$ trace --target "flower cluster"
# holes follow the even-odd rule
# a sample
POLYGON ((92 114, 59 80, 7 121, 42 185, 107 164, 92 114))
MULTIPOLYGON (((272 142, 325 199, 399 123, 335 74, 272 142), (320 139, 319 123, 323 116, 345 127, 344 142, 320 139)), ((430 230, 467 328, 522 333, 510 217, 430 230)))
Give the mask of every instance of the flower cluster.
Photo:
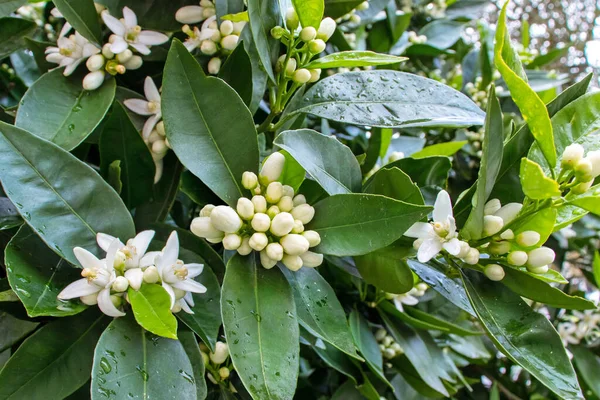
POLYGON ((100 248, 107 253, 104 259, 99 259, 92 253, 80 247, 73 248, 73 252, 83 268, 81 274, 83 278, 70 284, 59 293, 58 298, 62 300, 78 298, 86 305, 97 305, 104 314, 114 317, 120 317, 125 315, 122 309, 127 299, 127 289, 139 290, 143 284, 160 284, 171 297, 171 311, 175 313, 181 310, 193 314, 191 307, 195 306, 191 293, 206 293, 206 287, 192 279, 201 274, 204 264, 186 264, 178 259, 179 251, 179 240, 176 232, 172 232, 163 250, 159 251, 147 252, 148 247, 154 235, 155 231, 143 231, 123 244, 118 238, 102 233, 98 233, 97 242, 100 248))
POLYGON ((379 344, 380 351, 385 359, 390 360, 404 353, 404 351, 400 345, 394 341, 393 337, 389 335, 385 329, 381 328, 375 332, 375 338, 379 344))
POLYGON ((572 311, 570 315, 563 317, 557 326, 557 330, 565 346, 569 344, 578 345, 584 340, 591 344, 600 339, 600 314, 595 310, 588 310, 584 311, 572 311))
POLYGON ((101 86, 107 74, 112 75, 122 74, 129 70, 139 69, 143 63, 141 56, 134 55, 133 51, 143 55, 149 55, 151 46, 163 44, 168 40, 168 36, 158 32, 143 30, 138 24, 136 14, 127 7, 123 7, 123 18, 117 19, 106 10, 101 11, 102 20, 112 32, 107 43, 103 45, 101 49, 91 43, 77 32, 67 37, 67 33, 72 29, 71 24, 65 23, 58 38, 57 47, 48 47, 46 50, 48 62, 59 64, 60 67, 65 66, 64 76, 69 76, 82 61, 86 60, 86 66, 89 72, 83 79, 83 88, 87 90, 94 90, 101 86))
POLYGON ((141 133, 143 139, 151 153, 156 169, 154 183, 158 182, 162 176, 163 166, 163 159, 166 155, 170 146, 166 134, 162 119, 161 106, 161 96, 158 89, 150 77, 146 77, 144 84, 144 93, 147 100, 133 98, 124 100, 125 106, 135 113, 139 115, 148 117, 144 125, 141 133))
MULTIPOLYGON (((218 340, 215 345, 215 351, 211 352, 205 345, 201 344, 200 347, 202 357, 205 365, 206 375, 209 381, 216 385, 224 381, 229 378, 231 367, 227 365, 227 361, 229 358, 229 349, 227 344, 218 340)), ((230 383, 230 388, 233 392, 235 390, 230 383)))
POLYGON ((561 165, 562 169, 559 175, 558 181, 562 189, 569 189, 574 194, 582 194, 589 190, 593 183, 595 178, 600 176, 600 150, 589 151, 584 158, 585 150, 582 145, 576 143, 568 146, 564 149, 561 165))
POLYGON ((419 35, 415 32, 414 31, 410 31, 409 33, 408 31, 408 39, 409 43, 414 44, 421 44, 426 43, 427 39, 428 38, 424 35, 419 35))
POLYGON ((211 0, 202 0, 199 6, 184 6, 178 10, 175 17, 178 22, 185 24, 181 29, 188 37, 185 41, 184 46, 191 52, 198 47, 201 53, 208 56, 212 56, 208 64, 208 70, 210 74, 218 74, 222 63, 221 56, 226 55, 235 49, 239 41, 239 36, 247 22, 245 21, 233 22, 230 20, 222 20, 219 26, 216 15, 215 5, 211 0), (204 21, 200 27, 196 26, 192 28, 189 24, 194 24, 202 22, 204 21))
POLYGON ((405 293, 398 294, 388 293, 385 294, 386 299, 393 301, 396 308, 399 312, 404 312, 404 305, 414 306, 418 304, 419 300, 418 298, 423 296, 428 287, 424 282, 419 282, 421 283, 416 284, 412 289, 405 293))
POLYGON ((364 1, 357 6, 349 12, 341 17, 337 18, 336 21, 337 24, 341 24, 345 22, 349 22, 357 25, 361 23, 361 18, 357 11, 363 11, 369 9, 369 1, 364 1))
POLYGON ((260 252, 261 265, 268 269, 274 267, 280 260, 289 270, 296 271, 302 267, 317 267, 323 262, 323 255, 308 250, 320 243, 320 236, 316 231, 305 230, 304 226, 314 218, 315 209, 307 203, 305 198, 302 194, 295 195, 293 188, 278 181, 284 168, 285 158, 281 153, 275 152, 265 160, 259 176, 251 172, 244 172, 241 185, 255 194, 252 198, 240 197, 236 207, 207 205, 200 211, 200 215, 191 222, 191 232, 213 243, 222 242, 225 249, 235 250, 242 255, 248 255, 254 250, 260 252))
MULTIPOLYGON (((491 86, 491 82, 487 87, 482 87, 483 80, 481 76, 475 77, 475 82, 469 82, 465 85, 464 90, 471 98, 480 108, 485 109, 487 106, 488 93, 491 86)), ((502 77, 498 71, 494 71, 492 79, 494 81, 496 81, 502 77)), ((501 86, 497 86, 499 87, 495 87, 495 92, 497 96, 504 92, 504 88, 501 86)))

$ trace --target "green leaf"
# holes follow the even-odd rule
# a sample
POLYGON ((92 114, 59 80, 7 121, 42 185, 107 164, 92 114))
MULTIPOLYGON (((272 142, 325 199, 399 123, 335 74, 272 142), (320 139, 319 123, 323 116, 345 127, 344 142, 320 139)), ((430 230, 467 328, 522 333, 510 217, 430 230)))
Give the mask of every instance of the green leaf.
POLYGON ((596 251, 594 254, 593 265, 593 274, 596 286, 600 288, 600 252, 596 251))
POLYGON ((566 198, 569 204, 571 204, 593 213, 593 214, 600 215, 600 185, 595 185, 589 189, 583 194, 574 196, 568 195, 566 198))
POLYGON ((116 161, 120 162, 122 189, 120 193, 126 205, 131 209, 141 204, 153 195, 153 187, 155 171, 155 166, 151 154, 139 133, 129 118, 124 108, 119 102, 115 102, 111 115, 103 126, 99 145, 101 161, 100 166, 104 176, 109 176, 109 166, 116 161))
POLYGON ((473 330, 467 329, 463 327, 452 323, 428 313, 422 311, 414 307, 406 307, 405 312, 415 318, 419 319, 419 320, 436 326, 438 330, 446 329, 449 333, 461 336, 465 336, 480 335, 484 332, 477 330, 473 330))
POLYGON ((257 111, 265 93, 267 82, 269 78, 265 70, 261 66, 260 58, 249 24, 247 24, 242 31, 240 35, 240 39, 251 61, 252 75, 252 94, 249 108, 253 114, 257 111))
POLYGON ((558 182, 551 178, 547 177, 539 164, 526 158, 523 158, 521 163, 520 174, 521 183, 524 194, 530 198, 536 200, 542 200, 554 197, 560 197, 561 193, 558 182))
POLYGON ((369 51, 340 51, 342 52, 333 53, 309 62, 304 68, 315 69, 338 68, 342 67, 349 68, 369 66, 374 66, 394 64, 400 63, 405 61, 409 58, 403 57, 399 57, 386 54, 369 51))
POLYGON ((577 346, 570 346, 569 349, 573 354, 573 363, 580 377, 593 393, 596 397, 600 397, 600 382, 597 378, 597 372, 600 367, 600 358, 597 356, 590 350, 584 346, 579 345, 577 346))
POLYGON ((79 269, 72 268, 66 261, 55 254, 46 245, 32 230, 29 226, 23 225, 11 240, 5 250, 5 261, 7 268, 7 276, 11 286, 25 307, 30 317, 45 316, 66 316, 76 314, 87 308, 78 299, 66 301, 57 300, 57 296, 64 287, 81 277, 79 269))
POLYGON ((392 245, 368 254, 354 258, 357 267, 365 282, 369 283, 386 292, 399 294, 408 292, 412 289, 414 282, 413 275, 405 260, 406 256, 406 250, 401 246, 392 243, 392 245))
POLYGON ((119 195, 122 193, 123 185, 121 179, 121 174, 122 172, 120 164, 121 164, 121 160, 116 160, 108 165, 107 181, 110 185, 119 195))
POLYGON ((367 194, 340 194, 325 198, 314 205, 315 211, 315 218, 308 224, 307 228, 318 232, 321 237, 321 244, 316 247, 315 251, 326 254, 340 256, 354 256, 366 254, 387 246, 396 240, 415 222, 427 215, 431 208, 402 202, 379 195, 367 194))
POLYGON ((583 398, 572 366, 562 344, 560 337, 546 317, 532 310, 518 295, 507 289, 500 283, 490 281, 481 274, 463 275, 464 284, 473 307, 490 338, 500 350, 514 362, 520 365, 554 393, 563 398, 576 399, 583 398))
POLYGON ((326 136, 310 129, 302 129, 282 132, 275 140, 275 144, 286 151, 330 194, 349 193, 360 190, 361 176, 360 167, 351 150, 333 137, 326 136))
POLYGON ((481 160, 476 187, 476 191, 472 198, 472 209, 466 222, 461 231, 464 238, 469 239, 478 239, 482 237, 484 210, 485 205, 493 189, 501 167, 503 152, 504 129, 503 120, 503 116, 498 99, 495 94, 495 89, 492 85, 488 98, 486 114, 485 132, 482 144, 482 151, 481 160))
POLYGON ((387 169, 397 167, 410 177, 410 179, 420 187, 431 186, 445 187, 452 164, 448 157, 435 156, 420 159, 416 159, 409 157, 404 158, 385 165, 381 168, 387 169))
MULTIPOLYGON (((248 0, 247 4, 248 10, 250 29, 256 48, 261 65, 271 81, 275 83, 275 77, 272 64, 272 55, 278 47, 278 42, 270 34, 271 29, 276 26, 281 24, 281 14, 278 0, 248 0)), ((277 50, 276 54, 280 54, 277 50)))
POLYGON ((367 193, 379 194, 397 200, 403 201, 409 203, 422 205, 424 202, 421 192, 416 184, 414 184, 408 175, 398 168, 394 167, 392 168, 383 168, 376 172, 366 184, 362 190, 367 193))
POLYGON ((295 391, 299 364, 299 330, 292 290, 286 280, 278 269, 264 269, 257 261, 256 257, 254 253, 245 257, 235 254, 228 263, 222 287, 221 309, 225 334, 234 366, 246 388, 254 399, 287 399, 292 397, 295 391))
POLYGON ((69 151, 76 147, 93 132, 105 116, 111 105, 115 96, 115 79, 109 79, 98 89, 94 91, 87 91, 83 89, 80 78, 62 76, 62 69, 55 69, 45 74, 31 86, 22 99, 17 114, 15 125, 34 134, 52 142, 69 151))
POLYGON ((15 51, 25 47, 25 37, 33 33, 37 26, 33 21, 20 18, 4 17, 6 18, 0 18, 0 25, 3 29, 0 33, 0 60, 8 56, 15 51))
POLYGON ((548 51, 547 53, 539 55, 532 60, 527 66, 528 69, 534 69, 539 68, 551 63, 555 60, 567 55, 570 48, 572 48, 572 43, 568 43, 561 48, 556 48, 548 51))
POLYGON ((0 122, 0 156, 3 161, 0 167, 0 179, 8 196, 28 223, 51 249, 75 265, 80 265, 71 250, 77 246, 84 248, 99 256, 101 252, 96 243, 96 235, 99 231, 126 240, 134 236, 135 232, 131 216, 116 192, 90 167, 59 147, 21 129, 0 122))
POLYGON ((349 315, 350 330, 356 344, 360 352, 364 357, 369 368, 379 379, 391 387, 391 385, 387 380, 383 372, 383 361, 381 352, 379 345, 372 332, 366 319, 355 309, 349 315))
POLYGON ((55 46, 55 44, 50 42, 37 41, 27 37, 25 39, 26 47, 33 53, 34 59, 38 67, 39 71, 43 73, 47 71, 56 66, 56 64, 50 63, 45 59, 45 49, 50 46, 55 46))
POLYGON ((173 339, 177 339, 177 321, 175 317, 171 312, 171 298, 165 289, 158 284, 142 284, 138 292, 130 287, 128 291, 128 298, 137 323, 145 329, 157 335, 173 339))
POLYGON ((205 377, 205 366, 198 343, 194 334, 192 331, 186 329, 180 330, 178 333, 179 340, 183 347, 188 357, 193 370, 193 378, 195 382, 197 390, 197 400, 204 400, 207 395, 207 387, 205 377))
POLYGON ((245 104, 249 107, 252 101, 253 90, 252 67, 250 58, 243 45, 238 45, 229 56, 219 71, 218 76, 230 85, 238 94, 245 104))
POLYGON ((35 399, 42 398, 50 400, 60 400, 74 392, 88 380, 90 375, 94 347, 103 330, 110 320, 96 310, 89 310, 88 312, 72 317, 58 319, 49 323, 25 340, 9 360, 0 373, 0 398, 7 399, 35 399))
POLYGON ((162 108, 167 135, 171 146, 183 164, 221 198, 234 207, 238 198, 244 195, 245 191, 240 183, 243 172, 248 171, 258 172, 258 144, 256 130, 251 114, 235 91, 221 80, 217 78, 205 76, 195 59, 179 41, 174 40, 166 62, 162 96, 162 108))
POLYGON ((376 70, 372 71, 339 73, 324 79, 312 86, 295 109, 287 115, 287 119, 299 113, 307 113, 344 123, 377 127, 429 127, 433 126, 462 127, 483 124, 484 114, 475 103, 461 93, 441 83, 415 75, 391 70, 376 70))
POLYGON ((153 336, 138 325, 132 316, 114 319, 102 335, 95 349, 93 367, 91 375, 91 400, 97 400, 109 398, 123 399, 134 396, 139 399, 148 400, 153 398, 160 399, 176 399, 189 400, 196 399, 197 393, 197 385, 194 378, 194 371, 187 355, 180 341, 153 336))
POLYGON ((451 47, 461 38, 465 27, 464 23, 446 19, 439 19, 431 22, 419 30, 418 34, 423 35, 427 37, 426 45, 430 46, 436 49, 443 50, 449 49, 451 47))
POLYGON ((556 153, 552 125, 549 114, 544 103, 534 91, 528 86, 520 60, 510 44, 510 37, 507 31, 506 22, 506 10, 509 3, 508 0, 502 9, 499 19, 496 35, 496 45, 494 51, 494 56, 495 65, 505 81, 513 98, 537 143, 540 147, 549 165, 553 168, 556 164, 556 153))
POLYGON ((384 311, 388 314, 398 319, 407 323, 413 327, 417 329, 428 330, 438 330, 441 332, 448 333, 449 329, 444 326, 440 326, 436 324, 419 319, 412 316, 405 311, 401 312, 395 307, 395 305, 388 301, 384 301, 378 304, 378 308, 384 311))
POLYGON ((13 12, 23 5, 27 3, 27 0, 0 0, 0 17, 4 17, 8 16, 13 12))
POLYGON ((330 17, 336 19, 343 16, 347 14, 354 9, 364 1, 362 0, 324 0, 325 8, 324 12, 325 16, 330 17))
POLYGON ((5 230, 17 227, 23 223, 23 221, 18 212, 16 207, 8 198, 4 197, 0 197, 0 230, 5 230))
POLYGON ((280 153, 284 154, 285 160, 284 168, 280 177, 279 180, 283 185, 288 185, 293 188, 295 193, 297 193, 300 187, 306 176, 306 172, 304 168, 285 150, 281 150, 280 153))
POLYGON ((52 0, 55 6, 76 31, 91 42, 101 45, 102 43, 102 33, 98 14, 92 0, 52 0))
POLYGON ((18 319, 7 313, 0 311, 0 354, 6 350, 9 349, 24 338, 34 330, 35 330, 39 323, 18 319))
POLYGON ((455 141, 453 142, 441 143, 429 146, 428 146, 417 152, 412 154, 411 157, 417 159, 434 156, 452 156, 462 148, 468 141, 455 141))
POLYGON ((313 27, 316 29, 318 29, 323 18, 324 10, 324 0, 292 0, 292 3, 298 15, 302 27, 313 27))
POLYGON ((523 297, 546 304, 552 307, 558 308, 582 310, 593 309, 597 309, 594 303, 581 297, 571 296, 561 290, 550 285, 522 271, 509 267, 505 267, 505 276, 502 283, 516 293, 523 297))
POLYGON ((281 270, 292 287, 300 324, 313 335, 329 343, 338 349, 355 358, 361 360, 356 352, 354 343, 348 327, 345 313, 334 291, 327 281, 314 268, 302 268, 295 273, 282 266, 281 270))
MULTIPOLYGON (((545 208, 527 217, 522 219, 512 227, 513 232, 515 236, 526 231, 537 231, 540 235, 540 240, 533 246, 529 248, 529 249, 543 245, 547 241, 554 229, 557 213, 556 209, 550 208, 545 208)), ((512 244, 513 248, 522 249, 514 241, 512 244)))

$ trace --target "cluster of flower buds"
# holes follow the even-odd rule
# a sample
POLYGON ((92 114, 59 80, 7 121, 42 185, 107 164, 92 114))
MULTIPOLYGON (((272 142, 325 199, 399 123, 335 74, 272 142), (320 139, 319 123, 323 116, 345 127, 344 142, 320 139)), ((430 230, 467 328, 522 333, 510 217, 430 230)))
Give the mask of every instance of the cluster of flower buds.
MULTIPOLYGON (((487 105, 488 94, 491 84, 484 88, 482 88, 482 76, 475 77, 475 82, 469 82, 465 85, 464 90, 471 98, 480 108, 485 109, 487 105)), ((499 86, 495 88, 496 96, 504 92, 504 87, 499 86)), ((493 80, 496 81, 502 77, 498 71, 494 71, 493 80)))
POLYGON ((219 73, 222 63, 221 56, 231 53, 236 47, 239 41, 239 36, 247 22, 245 21, 233 22, 230 20, 222 20, 219 26, 216 15, 215 4, 210 0, 202 0, 199 6, 184 6, 178 10, 175 17, 177 21, 183 24, 182 30, 188 37, 185 41, 184 46, 191 52, 198 47, 201 53, 208 56, 212 56, 208 64, 208 73, 215 75, 219 73), (190 27, 190 24, 194 24, 203 22, 201 26, 190 27))
POLYGON ((380 327, 375 334, 375 338, 379 344, 380 351, 385 359, 390 360, 404 353, 404 351, 400 345, 396 343, 392 336, 390 336, 386 330, 380 327))
POLYGON ((410 31, 409 33, 408 31, 408 39, 409 43, 414 44, 421 44, 426 43, 427 39, 428 38, 424 35, 419 35, 415 32, 414 31, 410 31))
POLYGON ((557 330, 562 340, 565 347, 570 344, 579 345, 582 341, 591 344, 597 343, 600 338, 600 313, 595 310, 586 310, 584 311, 571 311, 571 313, 562 317, 560 322, 557 327, 557 330))
POLYGON ((229 357, 229 349, 227 344, 218 340, 215 345, 215 351, 211 352, 206 345, 200 344, 201 355, 205 365, 207 379, 217 386, 221 382, 229 378, 230 374, 230 369, 227 365, 227 361, 229 357))
POLYGON ((336 23, 341 24, 345 22, 349 22, 356 25, 360 24, 362 18, 357 13, 357 11, 363 11, 369 8, 369 1, 365 1, 361 3, 356 7, 349 12, 336 20, 336 23))
POLYGON ((296 271, 302 267, 317 267, 323 262, 323 255, 309 250, 319 244, 321 239, 318 233, 304 228, 314 217, 315 209, 307 203, 305 198, 302 194, 295 195, 293 188, 278 181, 284 168, 285 158, 281 153, 275 152, 265 160, 259 176, 251 172, 244 172, 241 184, 255 195, 251 199, 242 196, 237 203, 237 207, 207 205, 200 211, 200 216, 194 219, 191 224, 192 233, 212 243, 222 242, 225 249, 235 250, 242 255, 247 255, 254 251, 260 252, 261 265, 268 269, 273 268, 280 260, 289 270, 296 271))
POLYGON ((96 239, 99 247, 106 252, 106 258, 100 259, 85 249, 77 247, 72 250, 83 268, 81 274, 83 278, 70 284, 60 292, 57 299, 64 300, 78 298, 86 305, 97 305, 104 314, 114 317, 120 317, 126 315, 121 309, 128 299, 127 294, 128 289, 139 290, 143 284, 160 284, 171 297, 171 311, 175 313, 183 310, 188 313, 193 314, 194 300, 191 293, 205 293, 207 288, 192 279, 201 274, 204 264, 186 264, 178 259, 179 243, 176 231, 172 232, 163 251, 146 252, 154 235, 155 231, 143 231, 134 238, 129 240, 124 245, 118 238, 99 232, 96 239))
POLYGON ((600 150, 589 151, 584 158, 585 150, 582 145, 575 143, 566 147, 563 153, 561 165, 562 169, 559 181, 561 187, 570 188, 570 191, 575 194, 582 194, 589 190, 593 183, 595 178, 600 175, 600 150))

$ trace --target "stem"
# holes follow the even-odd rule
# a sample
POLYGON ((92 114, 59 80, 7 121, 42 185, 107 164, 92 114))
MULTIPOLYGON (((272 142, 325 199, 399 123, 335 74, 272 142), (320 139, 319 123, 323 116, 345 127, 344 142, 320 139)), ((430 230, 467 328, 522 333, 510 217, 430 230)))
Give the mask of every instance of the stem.
POLYGON ((271 124, 271 123, 278 114, 276 113, 272 110, 271 112, 263 122, 260 126, 257 127, 257 133, 262 133, 268 131, 268 129, 271 124))

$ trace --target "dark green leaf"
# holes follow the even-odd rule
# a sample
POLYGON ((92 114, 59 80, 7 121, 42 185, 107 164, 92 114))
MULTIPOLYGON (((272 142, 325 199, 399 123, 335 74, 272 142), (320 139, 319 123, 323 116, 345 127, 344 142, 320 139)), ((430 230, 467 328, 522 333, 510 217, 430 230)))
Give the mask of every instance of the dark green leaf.
POLYGON ((15 205, 6 197, 0 197, 0 230, 4 230, 13 228, 22 225, 23 221, 20 216, 15 205))
POLYGON ((393 199, 415 204, 424 204, 423 197, 417 185, 413 183, 408 175, 398 168, 395 167, 391 168, 385 168, 378 170, 362 189, 366 193, 379 194, 393 199))
POLYGON ((312 348, 323 361, 330 367, 350 378, 354 384, 357 384, 361 375, 361 371, 353 361, 344 353, 338 350, 334 347, 323 342, 318 339, 316 343, 312 348))
POLYGON ((137 323, 145 329, 157 335, 173 339, 177 339, 177 321, 175 317, 171 312, 171 298, 164 288, 158 284, 143 284, 138 291, 135 290, 130 287, 128 291, 128 298, 137 323))
POLYGON ((480 335, 484 332, 477 330, 471 330, 458 325, 452 323, 428 313, 422 311, 414 307, 406 307, 405 312, 409 314, 413 317, 419 319, 419 320, 436 326, 436 329, 441 330, 444 328, 451 334, 462 336, 480 335))
POLYGON ((27 3, 27 0, 0 0, 0 17, 4 17, 8 16, 13 12, 23 5, 27 3))
POLYGON ((0 60, 8 56, 15 51, 26 46, 24 38, 32 33, 36 28, 36 24, 32 21, 24 19, 18 18, 4 17, 6 18, 0 18, 0 26, 2 26, 2 31, 0 31, 0 60))
POLYGON ((98 14, 92 0, 52 0, 55 6, 76 31, 91 42, 101 45, 102 43, 102 33, 98 14))
POLYGON ((357 267, 365 282, 369 283, 386 292, 399 294, 408 292, 412 289, 414 282, 413 275, 405 260, 406 256, 406 250, 401 246, 393 244, 392 245, 368 254, 354 258, 357 267))
POLYGON ((575 367, 581 378, 593 393, 595 396, 600 397, 600 380, 597 379, 597 372, 600 367, 600 358, 591 351, 582 345, 570 346, 569 348, 573 355, 573 362, 575 367))
POLYGON ((596 251, 594 254, 593 265, 593 274, 596 286, 600 288, 600 252, 596 251))
POLYGON ((298 15, 302 27, 308 27, 310 26, 318 29, 323 18, 324 10, 324 0, 292 0, 292 3, 298 15))
POLYGON ((310 69, 318 68, 322 69, 331 68, 338 68, 342 67, 349 68, 395 64, 408 60, 404 57, 400 57, 369 51, 343 51, 341 52, 333 53, 317 59, 304 66, 310 69))
POLYGON ((288 185, 293 188, 295 193, 297 193, 305 178, 306 172, 304 168, 285 150, 279 151, 284 155, 285 161, 284 168, 280 177, 279 180, 283 185, 288 185))
POLYGON ((26 46, 33 54, 34 58, 39 70, 43 73, 56 66, 56 64, 50 63, 45 59, 45 49, 50 46, 55 46, 54 43, 38 41, 34 40, 30 38, 26 37, 25 40, 26 46))
POLYGON ((229 56, 221 68, 218 76, 230 85, 238 94, 246 106, 250 107, 252 101, 253 91, 252 66, 250 58, 243 45, 238 45, 229 56))
POLYGON ((438 156, 434 157, 428 157, 420 159, 416 159, 409 157, 401 159, 385 165, 383 168, 390 168, 397 167, 409 176, 413 182, 421 187, 432 186, 445 187, 452 164, 448 157, 443 157, 438 156))
POLYGON ((275 77, 272 65, 272 58, 273 50, 278 42, 271 36, 270 32, 272 28, 280 24, 281 17, 279 0, 249 0, 247 4, 249 17, 249 23, 251 32, 261 65, 271 80, 275 83, 275 77))
POLYGON ((188 330, 180 330, 178 334, 179 339, 188 357, 193 370, 193 375, 197 391, 197 400, 204 400, 207 395, 207 387, 205 377, 205 368, 204 361, 201 355, 199 346, 194 333, 188 330))
POLYGON ((341 17, 347 14, 364 1, 362 0, 325 0, 325 15, 334 19, 341 17))
POLYGON ((252 94, 251 101, 248 107, 253 114, 257 111, 265 93, 268 79, 268 75, 267 74, 260 64, 260 57, 253 38, 252 35, 249 24, 247 24, 242 31, 240 35, 240 39, 251 61, 252 73, 252 94))
POLYGON ((7 313, 0 311, 0 353, 1 353, 10 348, 25 337, 34 330, 35 330, 39 323, 18 319, 7 313))

